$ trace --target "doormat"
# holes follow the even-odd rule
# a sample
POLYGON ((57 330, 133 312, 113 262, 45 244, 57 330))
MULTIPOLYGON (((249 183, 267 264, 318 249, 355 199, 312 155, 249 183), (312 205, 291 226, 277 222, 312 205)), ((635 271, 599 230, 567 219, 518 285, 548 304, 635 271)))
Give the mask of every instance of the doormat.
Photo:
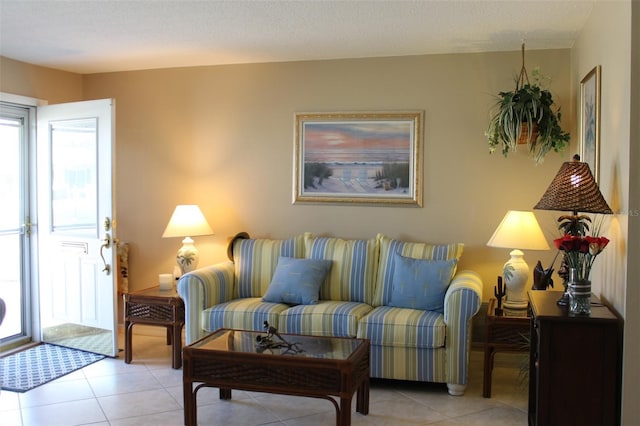
POLYGON ((70 373, 105 358, 105 356, 89 352, 45 343, 0 359, 0 377, 3 390, 18 392, 24 392, 70 373))

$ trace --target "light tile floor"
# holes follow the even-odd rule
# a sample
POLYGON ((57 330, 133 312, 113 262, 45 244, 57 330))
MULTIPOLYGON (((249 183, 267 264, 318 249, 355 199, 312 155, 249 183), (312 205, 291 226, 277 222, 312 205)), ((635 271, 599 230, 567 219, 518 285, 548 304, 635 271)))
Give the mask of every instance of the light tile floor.
MULTIPOLYGON (((171 349, 165 343, 164 337, 134 334, 132 364, 124 364, 122 351, 119 358, 108 358, 25 393, 0 391, 0 426, 66 426, 77 425, 114 426, 137 425, 183 425, 182 370, 171 369, 171 349)), ((419 383, 373 380, 371 384, 369 415, 365 416, 355 412, 355 396, 352 420, 353 425, 527 425, 527 388, 519 383, 518 373, 522 355, 497 353, 493 376, 492 399, 482 398, 483 356, 482 350, 474 349, 471 354, 469 387, 463 397, 448 396, 446 386, 419 383)), ((235 391, 231 401, 219 401, 217 389, 204 388, 198 392, 198 419, 200 425, 335 425, 335 409, 327 400, 235 391)))

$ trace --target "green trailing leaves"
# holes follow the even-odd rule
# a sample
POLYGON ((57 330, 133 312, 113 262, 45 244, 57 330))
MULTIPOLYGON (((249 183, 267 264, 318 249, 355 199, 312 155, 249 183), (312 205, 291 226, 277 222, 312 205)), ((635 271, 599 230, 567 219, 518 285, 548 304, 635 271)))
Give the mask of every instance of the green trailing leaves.
POLYGON ((561 115, 559 108, 554 110, 554 102, 551 92, 536 85, 526 84, 510 92, 500 92, 493 110, 486 133, 491 154, 499 149, 506 158, 511 151, 516 151, 518 142, 522 132, 526 131, 529 152, 537 163, 542 162, 544 158, 550 151, 563 152, 570 139, 569 133, 563 131, 560 125, 561 115), (523 131, 523 124, 527 125, 523 131), (537 127, 537 133, 533 129, 537 127))

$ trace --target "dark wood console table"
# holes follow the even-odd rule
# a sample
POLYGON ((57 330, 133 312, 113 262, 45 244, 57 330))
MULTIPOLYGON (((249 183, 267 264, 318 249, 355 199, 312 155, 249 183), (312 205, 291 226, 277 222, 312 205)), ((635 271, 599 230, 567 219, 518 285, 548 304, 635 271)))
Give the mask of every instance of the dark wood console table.
POLYGON ((530 291, 531 336, 529 406, 529 424, 549 426, 558 425, 617 425, 620 421, 621 320, 592 294, 592 313, 587 316, 572 316, 566 308, 562 308, 556 304, 561 292, 549 291, 530 291))

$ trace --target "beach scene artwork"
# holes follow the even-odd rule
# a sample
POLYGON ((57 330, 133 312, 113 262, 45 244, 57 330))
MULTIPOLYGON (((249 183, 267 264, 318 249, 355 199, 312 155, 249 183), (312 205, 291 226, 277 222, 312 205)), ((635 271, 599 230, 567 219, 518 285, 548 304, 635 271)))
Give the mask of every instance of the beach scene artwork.
POLYGON ((301 154, 302 166, 300 181, 302 195, 354 198, 367 198, 414 199, 414 179, 413 160, 415 156, 415 120, 382 120, 336 120, 303 122, 301 126, 301 154))

